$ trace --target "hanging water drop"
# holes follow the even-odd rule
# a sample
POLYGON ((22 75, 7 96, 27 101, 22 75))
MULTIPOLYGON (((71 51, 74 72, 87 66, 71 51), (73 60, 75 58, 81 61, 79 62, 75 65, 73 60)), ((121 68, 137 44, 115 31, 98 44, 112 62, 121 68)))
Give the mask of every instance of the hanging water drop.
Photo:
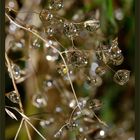
POLYGON ((75 37, 79 35, 79 30, 76 24, 67 22, 64 23, 63 31, 66 36, 70 38, 71 38, 75 37))
POLYGON ((79 50, 74 49, 70 49, 67 54, 68 63, 74 66, 75 67, 83 67, 87 65, 88 63, 87 57, 85 53, 79 50))
MULTIPOLYGON (((19 66, 15 64, 12 64, 12 68, 11 66, 12 70, 12 72, 15 80, 18 80, 21 76, 21 70, 19 66)), ((11 73, 10 76, 11 78, 11 73)))
POLYGON ((101 45, 97 47, 96 52, 97 59, 104 62, 106 64, 109 62, 110 58, 110 56, 109 47, 105 45, 101 45))
POLYGON ((63 8, 63 0, 50 0, 49 5, 49 9, 52 10, 61 10, 59 9, 63 8))
POLYGON ((124 59, 123 54, 122 56, 122 52, 118 46, 118 42, 117 38, 113 40, 111 46, 109 50, 110 54, 110 59, 112 64, 117 66, 118 65, 122 64, 122 63, 124 59))
POLYGON ((20 101, 20 99, 18 95, 17 97, 16 91, 12 91, 8 93, 7 92, 6 96, 11 102, 16 103, 18 104, 20 101))
POLYGON ((43 9, 40 13, 39 15, 40 19, 43 23, 47 23, 52 21, 50 20, 52 20, 54 16, 53 15, 49 10, 43 9))
POLYGON ((122 85, 126 84, 129 80, 130 75, 130 71, 128 70, 118 70, 115 74, 113 78, 113 79, 117 84, 122 85))
POLYGON ((103 66, 98 66, 95 71, 96 74, 100 76, 103 76, 107 71, 107 69, 103 66))

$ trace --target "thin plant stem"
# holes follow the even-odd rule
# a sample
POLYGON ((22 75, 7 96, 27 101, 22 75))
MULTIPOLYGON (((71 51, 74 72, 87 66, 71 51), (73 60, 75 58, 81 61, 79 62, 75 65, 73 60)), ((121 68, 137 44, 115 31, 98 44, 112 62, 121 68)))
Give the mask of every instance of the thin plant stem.
POLYGON ((23 106, 21 100, 20 95, 18 91, 14 77, 11 66, 11 64, 8 58, 7 53, 5 53, 5 57, 7 62, 7 64, 11 77, 14 88, 16 92, 16 94, 19 98, 19 106, 22 113, 24 113, 23 106))
POLYGON ((100 119, 95 113, 93 110, 94 115, 99 122, 100 123, 107 127, 109 126, 104 122, 101 120, 100 119))
POLYGON ((36 132, 36 134, 37 132, 39 136, 44 140, 46 140, 46 138, 34 127, 30 121, 26 120, 25 120, 36 132))
POLYGON ((22 127, 22 125, 24 121, 23 117, 22 119, 18 129, 16 134, 14 140, 17 140, 17 138, 22 127))
POLYGON ((71 114, 68 122, 70 123, 73 115, 75 111, 78 107, 77 105, 73 110, 71 114))
POLYGON ((32 140, 30 132, 26 121, 24 121, 25 126, 26 130, 29 140, 32 140))

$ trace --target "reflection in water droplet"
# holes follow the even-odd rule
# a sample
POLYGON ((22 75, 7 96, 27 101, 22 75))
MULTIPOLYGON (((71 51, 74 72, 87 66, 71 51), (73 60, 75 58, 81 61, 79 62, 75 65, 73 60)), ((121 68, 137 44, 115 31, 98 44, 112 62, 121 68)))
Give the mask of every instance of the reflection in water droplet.
POLYGON ((130 75, 130 71, 126 70, 118 70, 115 74, 113 78, 113 79, 117 84, 122 85, 126 84, 129 80, 130 75))
POLYGON ((35 94, 32 99, 32 103, 35 107, 40 108, 45 107, 47 104, 47 97, 43 94, 35 94))
MULTIPOLYGON (((21 70, 19 66, 15 64, 13 64, 11 68, 12 68, 13 75, 16 81, 17 80, 21 77, 21 70)), ((10 76, 11 78, 11 75, 10 76)))

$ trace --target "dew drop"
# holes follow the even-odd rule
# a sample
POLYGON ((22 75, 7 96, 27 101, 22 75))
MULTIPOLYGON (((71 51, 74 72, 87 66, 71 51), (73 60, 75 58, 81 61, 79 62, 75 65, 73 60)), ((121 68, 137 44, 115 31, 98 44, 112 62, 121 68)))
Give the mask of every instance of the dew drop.
POLYGON ((6 95, 6 96, 11 102, 16 103, 18 104, 20 100, 19 96, 17 96, 16 91, 12 91, 7 94, 6 95))
POLYGON ((40 13, 39 15, 40 19, 43 23, 47 23, 51 21, 52 20, 54 16, 53 15, 49 10, 43 9, 40 13))
POLYGON ((35 94, 32 99, 32 103, 35 107, 40 108, 45 107, 47 104, 47 97, 43 94, 35 94))
POLYGON ((51 79, 47 78, 47 79, 43 81, 43 87, 46 91, 54 86, 54 81, 51 79))
POLYGON ((117 84, 122 85, 126 84, 129 80, 130 75, 130 71, 128 70, 118 70, 115 74, 113 78, 113 79, 117 84))
POLYGON ((74 108, 76 105, 76 101, 73 99, 72 99, 69 104, 69 107, 74 109, 74 108))
POLYGON ((105 45, 101 45, 103 46, 99 46, 96 51, 96 55, 98 60, 102 61, 106 64, 109 62, 110 58, 110 56, 109 47, 105 45))
MULTIPOLYGON (((15 64, 12 64, 12 68, 11 66, 12 70, 12 72, 15 80, 16 80, 20 79, 21 75, 21 70, 19 66, 15 64)), ((11 73, 10 76, 11 78, 11 73)))
POLYGON ((48 26, 45 30, 45 33, 49 35, 47 36, 53 36, 55 33, 55 31, 53 27, 52 26, 48 26))
POLYGON ((63 31, 66 36, 70 38, 72 38, 78 36, 79 32, 79 30, 76 24, 67 22, 64 23, 63 31))
POLYGON ((84 22, 84 25, 85 29, 92 32, 97 30, 100 26, 100 24, 99 20, 93 19, 94 20, 89 20, 84 22))
POLYGON ((55 50, 51 48, 47 48, 46 51, 46 60, 54 62, 54 61, 58 60, 59 56, 58 52, 55 50))
POLYGON ((88 60, 86 54, 84 52, 74 49, 70 49, 67 54, 68 63, 74 66, 75 67, 83 67, 87 65, 88 64, 88 60))
POLYGON ((59 9, 63 8, 63 0, 50 0, 49 5, 49 9, 54 10, 61 10, 59 9))
POLYGON ((118 65, 122 64, 122 63, 124 59, 123 54, 122 56, 122 52, 118 46, 118 40, 116 37, 112 42, 112 44, 109 50, 110 54, 110 59, 112 64, 117 66, 118 65))
POLYGON ((85 105, 89 107, 87 108, 94 109, 100 109, 100 108, 102 104, 100 100, 96 99, 90 99, 87 101, 87 105, 85 105))
POLYGON ((107 69, 103 66, 98 66, 95 71, 97 75, 102 76, 107 72, 107 69))

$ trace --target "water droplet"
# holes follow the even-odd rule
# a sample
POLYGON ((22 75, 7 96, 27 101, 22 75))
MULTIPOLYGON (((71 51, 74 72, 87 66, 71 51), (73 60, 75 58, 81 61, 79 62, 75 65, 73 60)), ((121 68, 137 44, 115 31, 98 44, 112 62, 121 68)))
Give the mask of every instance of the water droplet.
POLYGON ((47 97, 43 94, 38 93, 40 94, 35 94, 32 99, 32 102, 35 107, 40 108, 45 107, 47 104, 47 97))
POLYGON ((46 120, 41 120, 40 122, 40 126, 44 128, 46 128, 50 125, 54 123, 54 118, 50 118, 46 120))
POLYGON ((79 132, 83 133, 84 132, 84 128, 83 127, 79 127, 79 132))
POLYGON ((85 53, 79 50, 73 49, 69 49, 68 54, 67 52, 67 57, 68 63, 74 66, 75 67, 83 67, 87 65, 88 63, 87 57, 85 53))
POLYGON ((77 128, 79 126, 78 123, 77 123, 74 121, 72 121, 72 122, 67 125, 66 124, 66 129, 71 130, 77 128))
POLYGON ((100 100, 96 99, 89 99, 87 102, 86 106, 88 106, 88 108, 97 110, 98 108, 99 110, 102 104, 100 100))
POLYGON ((99 20, 93 19, 94 20, 89 20, 84 22, 84 25, 85 29, 92 32, 97 30, 100 26, 100 24, 99 20))
POLYGON ((107 69, 103 66, 98 66, 95 71, 97 75, 102 76, 107 72, 107 69))
POLYGON ((126 84, 129 80, 130 75, 130 71, 128 70, 118 70, 115 74, 113 78, 113 79, 117 84, 122 85, 126 84))
POLYGON ((43 81, 43 87, 46 91, 54 86, 54 82, 53 84, 54 81, 51 79, 47 78, 47 79, 43 81))
POLYGON ((57 113, 62 112, 62 108, 58 106, 55 108, 55 110, 57 113))
MULTIPOLYGON (((46 58, 48 61, 52 61, 53 62, 57 60, 58 60, 59 56, 58 52, 55 50, 49 47, 49 48, 46 49, 46 58)), ((58 49, 59 49, 59 48, 58 47, 58 49)))
POLYGON ((122 56, 122 52, 118 46, 118 39, 117 38, 113 40, 112 43, 112 44, 109 50, 110 54, 110 59, 112 64, 114 65, 118 65, 122 64, 122 63, 124 59, 123 54, 122 56))
POLYGON ((61 10, 59 9, 63 8, 63 0, 50 0, 49 5, 49 9, 54 10, 61 10))
POLYGON ((70 38, 72 38, 78 36, 79 32, 79 30, 76 24, 67 22, 64 23, 63 31, 66 36, 70 38))
POLYGON ((102 61, 106 64, 109 62, 110 58, 110 56, 109 47, 105 45, 101 45, 97 47, 99 48, 96 49, 96 55, 98 60, 102 61))
POLYGON ((45 33, 49 35, 47 36, 53 36, 55 33, 55 31, 53 27, 51 26, 47 26, 49 27, 45 28, 45 33))
MULTIPOLYGON (((16 80, 20 79, 21 75, 21 70, 19 66, 15 64, 12 64, 12 65, 11 69, 12 67, 12 72, 15 79, 16 80)), ((11 78, 11 75, 10 76, 11 78)))
POLYGON ((6 96, 11 102, 16 103, 18 104, 20 100, 19 96, 17 96, 16 91, 14 91, 7 93, 6 96))
POLYGON ((75 108, 76 104, 76 103, 75 99, 72 99, 69 104, 70 109, 71 108, 75 108))
POLYGON ((40 12, 39 16, 41 21, 44 23, 48 24, 48 22, 50 22, 53 18, 54 17, 53 14, 48 10, 44 9, 40 12))
POLYGON ((99 132, 101 137, 104 137, 105 135, 105 131, 104 130, 100 130, 100 132, 99 132))
POLYGON ((88 77, 88 80, 87 78, 88 82, 87 80, 88 84, 91 86, 95 86, 98 87, 102 85, 102 78, 100 76, 96 75, 94 76, 88 77))

